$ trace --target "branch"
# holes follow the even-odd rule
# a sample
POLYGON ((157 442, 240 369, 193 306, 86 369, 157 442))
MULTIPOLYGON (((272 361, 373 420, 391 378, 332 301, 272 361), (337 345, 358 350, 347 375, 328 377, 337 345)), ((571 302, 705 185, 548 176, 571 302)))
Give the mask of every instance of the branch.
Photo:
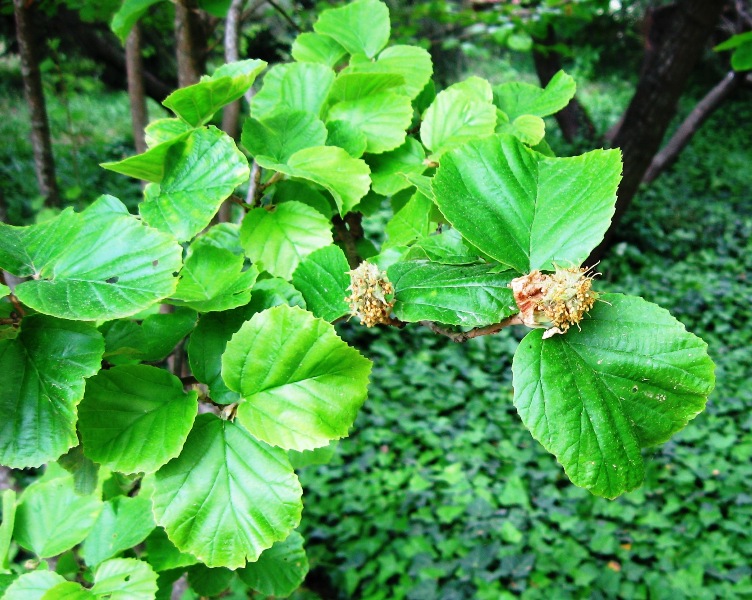
POLYGON ((293 28, 296 32, 300 33, 301 31, 300 27, 296 24, 284 9, 280 6, 273 0, 266 0, 293 28))
POLYGON ((518 315, 514 315, 498 323, 493 324, 481 327, 477 327, 465 332, 460 331, 456 331, 430 321, 421 321, 420 324, 432 330, 433 332, 446 337, 457 343, 463 343, 470 339, 482 336, 495 334, 512 325, 524 324, 518 315))

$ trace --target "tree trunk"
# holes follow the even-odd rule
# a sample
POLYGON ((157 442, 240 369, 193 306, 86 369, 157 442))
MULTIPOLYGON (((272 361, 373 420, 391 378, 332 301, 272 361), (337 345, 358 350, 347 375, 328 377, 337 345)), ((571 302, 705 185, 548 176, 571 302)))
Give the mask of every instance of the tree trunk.
MULTIPOLYGON (((578 101, 575 96, 565 108, 554 115, 566 141, 570 143, 581 137, 590 140, 596 139, 596 128, 586 110, 578 101)), ((545 40, 536 40, 533 51, 533 58, 535 67, 541 86, 545 87, 557 72, 562 68, 559 54, 551 50, 546 50, 541 46, 553 46, 557 40, 553 29, 549 24, 545 40)))
POLYGON ((204 58, 202 50, 202 41, 203 37, 202 27, 197 12, 197 6, 195 0, 176 0, 175 11, 176 54, 178 69, 178 84, 180 88, 197 83, 204 70, 203 65, 204 58))
POLYGON ((651 183, 667 168, 676 160, 681 152, 707 118, 715 111, 737 86, 740 80, 734 72, 729 72, 695 107, 682 123, 666 145, 652 160, 649 168, 643 178, 643 183, 651 183))
POLYGON ((24 0, 13 0, 17 38, 20 53, 24 92, 31 119, 31 136, 38 186, 48 206, 59 206, 60 202, 59 190, 55 176, 55 170, 50 133, 39 63, 38 41, 35 35, 34 24, 34 9, 24 0))
POLYGON ((147 124, 148 119, 143 77, 142 78, 143 64, 141 50, 141 37, 139 25, 136 23, 128 36, 126 44, 126 66, 132 125, 136 152, 140 154, 147 150, 144 131, 147 124))
POLYGON ((676 112, 678 101, 682 94, 691 73, 716 25, 723 3, 717 0, 682 0, 676 6, 659 40, 651 39, 651 51, 648 55, 634 95, 625 113, 622 124, 614 139, 614 146, 621 148, 624 163, 622 180, 619 187, 615 214, 604 240, 589 257, 589 264, 600 259, 613 238, 614 233, 637 191, 641 182, 657 151, 668 127, 676 112))

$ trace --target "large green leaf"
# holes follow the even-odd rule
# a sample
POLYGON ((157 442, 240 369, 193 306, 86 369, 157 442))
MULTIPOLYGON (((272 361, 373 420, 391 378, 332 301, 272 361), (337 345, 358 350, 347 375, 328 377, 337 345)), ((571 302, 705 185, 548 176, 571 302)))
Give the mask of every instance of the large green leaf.
POLYGON ((417 239, 429 235, 431 228, 432 216, 434 212, 434 203, 420 191, 416 191, 409 200, 392 218, 388 223, 385 229, 388 239, 385 245, 390 247, 408 244, 417 239))
POLYGON ((353 125, 346 121, 331 120, 326 123, 328 133, 326 145, 331 146, 338 146, 343 149, 351 156, 355 158, 361 157, 365 151, 367 146, 367 139, 364 133, 353 125))
POLYGON ((19 335, 14 339, 0 340, 0 407, 3 417, 0 427, 0 464, 14 468, 36 467, 46 462, 56 459, 78 443, 76 432, 76 407, 84 394, 84 378, 91 377, 99 370, 104 349, 104 342, 100 333, 90 324, 65 321, 42 315, 24 317, 19 335))
POLYGON ((343 73, 381 73, 402 75, 405 83, 394 89, 395 92, 406 95, 412 99, 416 98, 429 81, 433 70, 431 57, 427 50, 416 46, 397 45, 389 47, 380 53, 376 61, 364 60, 353 60, 343 73))
POLYGON ((376 193, 389 196, 411 186, 405 175, 413 173, 419 175, 425 171, 425 152, 421 144, 412 137, 408 137, 403 144, 392 151, 367 157, 367 161, 371 170, 372 188, 376 193))
POLYGON ((295 152, 306 148, 325 145, 327 137, 327 129, 323 122, 313 113, 301 111, 282 110, 270 114, 261 121, 251 118, 246 119, 243 126, 241 141, 244 147, 254 156, 265 156, 271 161, 277 163, 286 163, 295 152))
MULTIPOLYGON (((145 127, 144 131, 146 144, 148 148, 152 148, 160 144, 173 140, 185 133, 189 132, 194 128, 182 120, 177 118, 164 118, 152 121, 145 127)), ((160 178, 153 181, 159 181, 160 178)))
POLYGON ((58 555, 83 541, 91 530, 104 504, 96 495, 79 495, 75 493, 73 475, 66 474, 52 478, 45 477, 35 482, 24 491, 17 509, 14 536, 19 545, 32 552, 40 558, 46 558, 58 555))
POLYGON ((7 489, 2 492, 2 521, 0 524, 0 573, 6 574, 10 572, 9 552, 10 550, 15 521, 16 505, 16 492, 11 489, 7 489))
POLYGON ((285 453, 256 440, 238 424, 221 420, 210 414, 199 415, 180 456, 163 467, 155 475, 153 502, 157 522, 165 528, 170 539, 179 549, 192 553, 209 567, 223 566, 234 569, 245 565, 246 560, 255 561, 263 551, 275 542, 286 538, 299 523, 302 507, 302 490, 285 453))
POLYGON ((159 182, 163 179, 167 165, 168 153, 172 147, 186 139, 191 133, 190 127, 183 123, 183 131, 175 132, 176 127, 170 125, 170 131, 176 134, 150 147, 146 152, 118 161, 101 163, 100 166, 108 170, 146 181, 159 182))
POLYGON ((16 227, 0 224, 0 266, 18 276, 32 275, 33 279, 16 285, 15 293, 21 302, 40 312, 68 319, 92 320, 121 318, 139 312, 172 293, 177 283, 174 273, 180 269, 182 249, 170 236, 142 225, 115 197, 103 196, 79 214, 67 209, 49 223, 27 227, 16 227))
POLYGON ((350 284, 348 273, 350 269, 346 258, 342 250, 337 245, 330 245, 315 251, 303 259, 293 274, 293 282, 296 288, 301 291, 306 302, 306 306, 315 316, 331 322, 348 313, 350 308, 344 299, 348 294, 347 288, 350 284))
POLYGON ((172 296, 173 302, 183 304, 201 313, 226 310, 247 304, 251 295, 250 291, 259 273, 254 265, 243 271, 244 259, 243 255, 236 255, 232 251, 203 242, 199 237, 199 242, 192 244, 187 254, 176 291, 172 296))
POLYGON ((197 412, 197 391, 184 392, 182 382, 166 370, 145 365, 125 365, 102 371, 87 382, 85 396, 79 408, 79 427, 85 453, 91 459, 115 470, 127 473, 152 472, 179 454, 190 430, 197 412))
POLYGON ((163 105, 170 109, 189 124, 193 126, 199 126, 208 123, 212 117, 220 108, 241 98, 251 86, 260 72, 268 65, 264 60, 252 59, 226 64, 217 69, 211 77, 204 76, 199 83, 176 90, 163 101, 163 105))
POLYGON ((61 575, 51 571, 38 570, 23 574, 8 587, 2 597, 3 600, 41 600, 47 591, 66 581, 61 575))
POLYGON ((166 571, 178 569, 198 563, 198 559, 189 554, 180 552, 168 538, 165 530, 161 527, 156 527, 147 538, 145 542, 146 552, 146 556, 149 563, 156 571, 166 571))
POLYGON ((136 497, 117 496, 105 503, 101 512, 91 531, 84 542, 81 555, 88 566, 95 566, 108 559, 143 542, 155 526, 151 510, 151 500, 140 496, 136 497))
POLYGON ((621 169, 619 150, 596 150, 574 158, 549 158, 530 150, 514 137, 501 135, 471 142, 444 155, 433 182, 435 200, 444 216, 467 240, 489 256, 521 272, 552 268, 553 263, 579 265, 602 239, 613 215, 621 169))
POLYGON ((512 121, 523 115, 531 115, 539 117, 549 116, 563 109, 575 95, 576 87, 574 79, 563 71, 559 71, 549 82, 545 89, 523 82, 509 82, 497 85, 493 89, 493 100, 495 105, 503 111, 508 117, 512 121))
POLYGON ((497 265, 481 265, 463 266, 445 265, 423 261, 408 261, 395 263, 388 270, 388 275, 395 288, 395 313, 399 319, 410 322, 429 320, 447 324, 474 327, 495 323, 519 311, 515 303, 509 284, 518 274, 497 265))
POLYGON ((222 358, 222 377, 229 388, 239 392, 244 399, 238 407, 237 418, 253 435, 266 442, 286 449, 307 450, 326 445, 331 440, 346 436, 366 395, 371 363, 338 337, 332 325, 298 308, 279 306, 254 315, 231 339, 222 358))
POLYGON ((120 38, 121 42, 125 41, 134 25, 149 8, 162 0, 125 0, 113 17, 111 23, 111 30, 120 38))
POLYGON ((336 66, 345 56, 347 52, 337 41, 327 35, 323 35, 311 32, 300 33, 294 42, 291 49, 291 53, 294 59, 299 62, 309 62, 322 64, 332 68, 336 66))
POLYGON ((146 562, 130 558, 117 558, 101 563, 94 573, 94 584, 90 591, 100 600, 153 600, 157 591, 157 575, 146 562))
POLYGON ((366 152, 377 154, 392 150, 404 144, 407 129, 411 122, 413 113, 410 98, 406 96, 387 91, 370 96, 366 96, 353 100, 346 100, 337 103, 328 110, 328 120, 344 121, 359 130, 366 136, 367 143, 366 152))
POLYGON ((331 68, 324 65, 307 62, 276 65, 266 73, 261 90, 254 96, 251 106, 252 116, 257 119, 263 119, 278 111, 299 111, 308 112, 318 117, 326 100, 335 77, 335 73, 331 68))
POLYGON ((302 258, 314 250, 332 243, 332 237, 329 220, 314 209, 301 203, 292 201, 283 203, 272 208, 257 208, 250 211, 244 219, 241 229, 241 241, 247 255, 260 269, 289 280, 302 258))
POLYGON ((283 541, 275 543, 271 548, 265 551, 255 563, 250 563, 242 569, 238 570, 238 575, 243 582, 261 595, 282 598, 288 597, 302 584, 309 569, 308 561, 304 548, 304 539, 299 533, 294 531, 283 541))
POLYGON ((314 25, 314 29, 317 33, 327 35, 334 39, 346 49, 349 54, 364 54, 372 59, 388 42, 390 34, 389 10, 385 4, 378 0, 357 0, 341 7, 323 11, 314 25))
POLYGON ((264 157, 257 157, 257 161, 262 167, 277 170, 290 176, 311 181, 327 189, 332 195, 341 214, 345 214, 351 210, 370 189, 369 166, 362 160, 351 157, 344 149, 338 147, 320 146, 301 150, 292 155, 286 163, 276 163, 264 157))
POLYGON ((341 101, 351 101, 393 90, 398 87, 404 86, 405 78, 401 75, 393 73, 367 73, 343 72, 338 75, 331 89, 329 99, 330 103, 341 101))
POLYGON ((480 259, 477 252, 466 244, 456 229, 449 229, 437 235, 432 235, 419 239, 411 248, 406 257, 407 260, 429 260, 436 263, 451 265, 466 265, 478 263, 480 259))
POLYGON ((98 600, 98 597, 78 583, 70 581, 64 581, 47 590, 41 598, 41 600, 98 600))
POLYGON ((707 344, 691 334, 665 310, 640 298, 605 293, 579 328, 543 341, 541 329, 530 332, 521 343, 513 361, 515 404, 523 422, 537 440, 561 463, 572 482, 604 497, 613 498, 640 485, 644 472, 640 448, 664 442, 701 411, 714 384, 713 364, 707 354, 707 344))
POLYGON ((188 240, 208 225, 222 203, 236 187, 248 179, 250 172, 247 160, 230 137, 214 127, 193 130, 187 137, 171 147, 167 152, 165 173, 160 183, 147 187, 144 201, 140 206, 141 215, 147 223, 158 229, 171 233, 180 241, 188 240))

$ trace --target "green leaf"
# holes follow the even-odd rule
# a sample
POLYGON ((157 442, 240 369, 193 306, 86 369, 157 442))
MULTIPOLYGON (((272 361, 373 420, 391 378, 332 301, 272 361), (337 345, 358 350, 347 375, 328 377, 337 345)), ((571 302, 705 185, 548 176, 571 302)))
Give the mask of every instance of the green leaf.
POLYGON ((228 589, 236 573, 223 567, 217 568, 209 568, 200 564, 193 566, 188 569, 188 582, 192 590, 202 597, 214 597, 220 595, 228 589))
POLYGON ((273 198, 274 204, 279 204, 292 201, 301 202, 313 208, 329 219, 336 213, 336 208, 332 200, 323 193, 307 182, 301 181, 285 180, 276 183, 274 187, 274 194, 273 198))
POLYGON ((518 274, 497 265, 452 266, 420 261, 409 261, 395 263, 388 270, 388 275, 395 288, 395 313, 399 319, 409 322, 426 320, 453 325, 476 327, 498 322, 509 316, 519 312, 509 285, 518 274))
POLYGON ((136 23, 146 12, 152 6, 162 0, 124 0, 123 4, 113 17, 111 23, 111 29, 117 35, 121 42, 125 42, 131 30, 136 23))
POLYGON ((303 295, 307 307, 315 316, 331 322, 348 313, 350 308, 344 299, 348 294, 347 289, 350 284, 348 273, 350 269, 346 258, 342 250, 337 245, 330 245, 315 251, 303 259, 293 274, 292 280, 295 286, 303 295))
POLYGON ((393 73, 383 73, 373 72, 365 73, 349 72, 345 71, 337 76, 331 89, 329 97, 330 102, 359 100, 359 99, 389 91, 405 84, 405 78, 401 75, 393 73))
POLYGON ((353 158, 342 148, 326 146, 303 149, 292 155, 286 164, 279 164, 268 161, 263 157, 256 157, 260 166, 279 171, 293 177, 308 180, 320 185, 331 193, 342 216, 350 211, 367 192, 370 186, 369 169, 366 163, 362 160, 353 158))
POLYGON ((251 295, 250 290, 259 274, 257 269, 253 266, 244 271, 244 257, 228 250, 205 243, 193 243, 189 249, 176 291, 172 298, 201 313, 226 310, 247 304, 251 295))
MULTIPOLYGON (((194 128, 182 120, 177 118, 163 118, 151 122, 146 126, 144 131, 146 144, 148 148, 152 148, 158 145, 171 140, 191 131, 194 128)), ((152 179, 152 181, 160 181, 161 175, 159 179, 152 179)))
POLYGON ((521 343, 513 361, 515 404, 525 426, 562 465, 572 482, 600 496, 613 498, 640 485, 645 472, 639 448, 664 442, 701 411, 714 384, 713 365, 707 354, 707 344, 691 334, 665 310, 640 298, 615 294, 604 294, 580 327, 543 341, 541 329, 530 332, 521 343))
POLYGON ((144 153, 129 157, 120 161, 103 163, 99 165, 105 169, 138 179, 158 183, 164 178, 166 169, 168 165, 168 155, 172 147, 187 139, 193 130, 185 124, 186 129, 157 144, 152 146, 144 153))
POLYGON ((752 70, 752 41, 748 41, 736 48, 736 49, 732 55, 731 60, 731 65, 734 70, 738 72, 752 70))
POLYGON ((434 155, 439 155, 466 142, 491 135, 496 125, 496 108, 490 103, 480 101, 462 89, 449 89, 439 93, 426 111, 421 125, 420 134, 423 144, 432 151, 434 155))
POLYGON ((246 158, 238 149, 232 139, 215 127, 195 130, 185 139, 174 145, 168 150, 164 177, 159 184, 154 184, 147 188, 144 201, 140 206, 141 215, 147 223, 158 229, 169 232, 180 241, 188 240, 207 226, 222 203, 236 187, 248 179, 250 171, 246 158))
POLYGON ((240 99, 251 86, 260 72, 268 65, 264 60, 252 59, 226 64, 217 69, 211 77, 204 76, 199 83, 178 89, 167 97, 162 103, 190 125, 199 126, 208 123, 216 112, 224 106, 240 99))
POLYGON ((523 115, 533 115, 539 117, 552 115, 566 107, 575 94, 576 86, 574 79, 563 71, 559 71, 549 82, 545 89, 522 82, 509 82, 497 85, 493 89, 493 100, 495 105, 503 111, 512 121, 523 115))
POLYGON ((254 314, 262 311, 268 308, 281 305, 297 306, 301 308, 306 308, 305 302, 302 294, 287 281, 280 278, 269 278, 257 282, 252 291, 252 299, 248 306, 249 314, 254 314))
POLYGON ((64 581, 47 590, 41 598, 41 600, 97 600, 97 596, 90 591, 84 588, 79 583, 68 581, 64 581))
POLYGON ((7 296, 11 293, 11 289, 7 286, 3 284, 0 284, 0 298, 7 296))
POLYGON ((388 223, 385 231, 388 238, 386 246, 390 247, 408 244, 417 239, 428 235, 431 230, 431 223, 434 206, 433 202, 420 191, 416 191, 404 207, 400 209, 388 223))
POLYGON ((157 526, 147 538, 145 542, 147 560, 152 567, 156 572, 183 568, 197 563, 198 559, 189 554, 180 552, 168 538, 163 528, 157 526))
POLYGON ((377 154, 395 149, 404 143, 407 129, 411 123, 413 112, 410 99, 406 96, 400 95, 390 92, 385 92, 374 95, 362 97, 358 99, 338 102, 328 110, 328 119, 348 122, 352 126, 359 130, 365 135, 367 142, 366 152, 377 154))
POLYGON ((7 489, 2 492, 2 523, 0 523, 0 573, 10 573, 9 553, 11 544, 14 527, 16 510, 16 492, 11 489, 7 489))
POLYGON ((64 469, 74 477, 74 490, 79 495, 89 495, 95 493, 98 487, 99 481, 99 470, 100 466, 92 461, 84 455, 81 445, 79 444, 71 449, 65 454, 58 459, 57 463, 64 469))
POLYGON ((355 158, 359 158, 366 151, 367 143, 367 139, 364 133, 353 125, 346 121, 341 121, 333 120, 326 123, 328 133, 326 145, 331 146, 338 146, 345 150, 349 155, 355 158))
POLYGON ((332 239, 329 220, 314 209, 299 202, 286 202, 270 209, 257 208, 250 211, 245 217, 241 227, 241 241, 247 255, 260 269, 289 280, 302 258, 315 250, 331 243, 332 239))
POLYGON ((542 118, 531 115, 524 115, 517 117, 512 123, 503 123, 496 126, 496 133, 506 133, 512 135, 527 145, 531 146, 535 146, 541 142, 545 135, 545 123, 542 118))
POLYGON ((197 391, 184 392, 182 382, 166 370, 144 365, 125 365, 102 371, 87 382, 85 397, 79 408, 79 427, 85 453, 93 460, 123 473, 152 472, 179 454, 190 430, 197 412, 197 391))
POLYGON ((157 575, 148 564, 142 561, 130 558, 118 558, 106 561, 99 565, 94 574, 94 584, 91 589, 92 593, 103 600, 153 600, 157 591, 157 575))
POLYGON ((426 157, 422 146, 417 140, 408 136, 404 143, 399 147, 391 151, 378 155, 368 156, 367 161, 371 171, 372 188, 376 193, 390 196, 411 186, 405 175, 410 173, 419 175, 423 173, 427 167, 424 163, 426 157))
POLYGON ((209 567, 224 566, 233 569, 244 566, 246 560, 255 561, 261 553, 275 542, 286 538, 299 523, 302 507, 302 489, 283 450, 268 447, 255 439, 236 423, 221 420, 210 414, 202 414, 198 418, 180 456, 156 472, 153 505, 157 522, 165 528, 170 539, 179 549, 192 553, 209 567))
POLYGON ((370 58, 374 57, 378 52, 386 46, 390 35, 390 26, 389 11, 386 5, 378 0, 357 0, 341 7, 323 11, 314 25, 314 29, 317 33, 327 35, 335 40, 351 54, 364 54, 370 58))
POLYGON ((511 136, 494 136, 469 143, 445 155, 433 180, 435 200, 444 216, 468 241, 490 257, 521 272, 552 268, 553 263, 579 265, 602 239, 613 215, 621 169, 619 150, 596 150, 574 158, 549 158, 534 152, 511 136))
POLYGON ((299 62, 305 62, 318 63, 333 68, 344 58, 347 52, 338 42, 331 37, 311 32, 306 32, 299 35, 294 41, 291 49, 291 53, 294 59, 299 62))
POLYGON ((288 449, 304 450, 324 446, 331 440, 346 437, 365 398, 371 363, 338 337, 332 325, 298 308, 279 306, 254 315, 231 339, 222 358, 222 377, 229 388, 239 392, 244 399, 238 407, 237 420, 254 435, 265 442, 288 449))
POLYGON ((18 284, 14 292, 22 303, 40 312, 67 319, 90 320, 119 318, 135 314, 174 292, 177 281, 173 273, 180 269, 182 249, 171 237, 141 224, 138 219, 130 215, 120 201, 104 195, 80 214, 66 208, 57 218, 42 225, 16 227, 0 224, 0 241, 8 232, 7 241, 16 243, 12 254, 4 255, 3 241, 0 242, 0 266, 18 276, 32 275, 35 279, 18 284))
POLYGON ((460 91, 474 100, 484 103, 492 103, 493 99, 493 93, 491 85, 487 80, 477 76, 471 76, 462 81, 453 84, 447 88, 447 91, 455 90, 460 91))
POLYGON ((103 339, 93 325, 61 320, 42 315, 32 315, 23 318, 20 334, 14 339, 0 340, 0 389, 4 390, 0 398, 0 410, 4 416, 0 425, 0 464, 15 468, 37 467, 46 462, 56 459, 78 443, 76 432, 76 407, 84 394, 84 378, 93 376, 100 368, 104 345, 103 339))
POLYGON ((264 552, 255 563, 251 563, 237 572, 243 582, 261 595, 282 598, 288 597, 302 584, 309 569, 308 561, 304 548, 304 538, 297 532, 293 531, 284 541, 275 543, 272 547, 264 552))
POLYGON ((427 260, 437 263, 451 265, 467 265, 480 262, 478 254, 466 244, 456 229, 449 229, 437 235, 430 235, 419 240, 413 245, 407 255, 405 260, 427 260))
POLYGON ((430 54, 425 49, 415 46, 398 45, 389 47, 380 53, 376 61, 365 60, 361 61, 353 61, 342 73, 381 73, 401 75, 404 79, 404 83, 393 90, 397 93, 406 95, 412 100, 416 98, 427 84, 433 72, 433 68, 430 54))
POLYGON ((263 119, 278 111, 299 111, 308 112, 318 117, 326 100, 335 77, 334 71, 325 65, 305 62, 276 65, 266 73, 261 90, 255 95, 251 104, 251 112, 253 117, 257 119, 263 119))
POLYGON ((717 52, 734 49, 748 42, 752 42, 752 30, 744 33, 734 35, 729 38, 720 44, 717 45, 712 49, 717 52))
POLYGON ((37 570, 22 575, 9 586, 2 597, 3 600, 41 600, 46 592, 57 585, 67 582, 62 576, 54 572, 41 570, 37 570))
POLYGON ((307 148, 324 145, 327 138, 327 129, 323 122, 310 112, 284 110, 267 115, 261 122, 251 118, 245 119, 241 138, 241 142, 251 155, 268 157, 268 161, 279 163, 286 163, 295 152, 307 148))
POLYGON ((51 479, 43 478, 30 485, 23 493, 17 509, 14 533, 14 538, 20 546, 34 553, 41 559, 59 555, 83 541, 91 530, 104 504, 95 495, 81 496, 75 493, 73 475, 67 474, 51 479))
POLYGON ((106 502, 90 533, 84 542, 81 554, 87 565, 93 567, 114 556, 143 542, 155 527, 151 509, 151 500, 140 496, 134 497, 118 496, 106 502))

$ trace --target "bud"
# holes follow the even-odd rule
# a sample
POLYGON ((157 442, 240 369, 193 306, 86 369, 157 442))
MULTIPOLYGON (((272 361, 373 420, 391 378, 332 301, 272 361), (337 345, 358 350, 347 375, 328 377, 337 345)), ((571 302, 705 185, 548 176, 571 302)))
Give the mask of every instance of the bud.
POLYGON ((350 304, 350 315, 359 317, 362 323, 369 327, 382 323, 387 324, 391 322, 391 313, 394 302, 393 296, 394 290, 392 283, 388 281, 387 275, 374 264, 364 261, 356 269, 349 271, 351 283, 348 289, 352 294, 344 299, 350 304))
POLYGON ((537 270, 513 280, 511 284, 515 300, 520 310, 520 318, 526 326, 536 328, 547 328, 544 338, 564 333, 573 325, 578 325, 584 316, 593 306, 599 294, 592 290, 592 279, 596 275, 589 273, 590 268, 573 267, 564 269, 555 265, 556 271, 552 274, 544 274, 537 270))

